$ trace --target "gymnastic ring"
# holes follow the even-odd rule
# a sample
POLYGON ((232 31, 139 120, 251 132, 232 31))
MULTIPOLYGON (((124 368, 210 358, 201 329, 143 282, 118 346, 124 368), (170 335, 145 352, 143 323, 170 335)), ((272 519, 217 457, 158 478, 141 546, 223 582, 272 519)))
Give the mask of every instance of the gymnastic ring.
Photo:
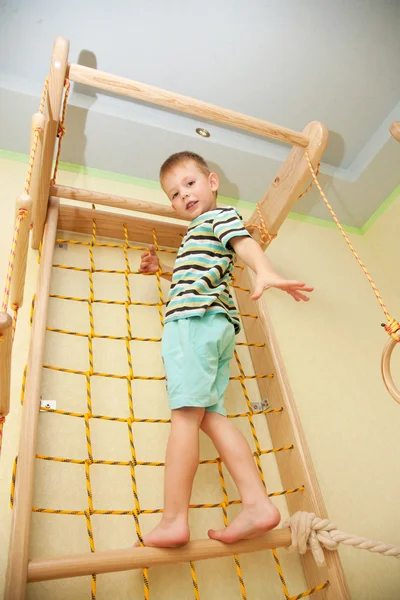
POLYGON ((396 386, 393 380, 390 367, 390 363, 391 357, 393 350, 397 344, 400 344, 400 339, 396 339, 391 337, 387 342, 384 348, 382 353, 381 364, 381 370, 384 383, 389 393, 396 402, 400 404, 400 392, 396 386))

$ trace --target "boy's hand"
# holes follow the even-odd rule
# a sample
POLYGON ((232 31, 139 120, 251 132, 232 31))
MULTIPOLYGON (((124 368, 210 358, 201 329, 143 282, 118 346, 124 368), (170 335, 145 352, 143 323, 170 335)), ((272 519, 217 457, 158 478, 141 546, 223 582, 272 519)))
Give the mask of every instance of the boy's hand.
POLYGON ((305 283, 293 280, 286 280, 278 275, 264 274, 259 274, 256 278, 254 292, 250 299, 255 300, 260 298, 264 290, 273 287, 283 290, 293 297, 296 302, 305 301, 309 301, 309 297, 302 292, 312 292, 314 287, 306 286, 305 283))
POLYGON ((156 253, 153 245, 149 245, 149 251, 142 253, 141 258, 141 262, 139 268, 139 272, 151 272, 155 273, 160 269, 160 265, 159 260, 156 253))

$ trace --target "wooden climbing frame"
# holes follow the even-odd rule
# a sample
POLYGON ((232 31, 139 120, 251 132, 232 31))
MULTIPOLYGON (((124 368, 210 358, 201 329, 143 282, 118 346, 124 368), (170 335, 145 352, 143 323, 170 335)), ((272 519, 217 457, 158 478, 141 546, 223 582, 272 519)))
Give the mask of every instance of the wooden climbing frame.
MULTIPOLYGON (((159 105, 292 144, 292 150, 246 226, 264 249, 277 232, 309 180, 310 173, 304 150, 315 169, 326 147, 328 132, 321 122, 311 122, 301 133, 228 110, 85 67, 68 63, 69 42, 57 37, 54 47, 44 109, 39 117, 34 141, 38 149, 32 165, 32 186, 31 191, 33 222, 32 246, 37 249, 42 239, 41 262, 36 297, 26 383, 14 500, 13 518, 6 586, 5 600, 24 600, 28 581, 33 581, 134 568, 254 551, 264 548, 290 545, 290 532, 286 529, 272 532, 261 538, 240 543, 231 547, 210 540, 192 543, 179 550, 166 550, 138 548, 30 561, 28 556, 33 500, 34 471, 47 312, 56 229, 92 235, 95 220, 96 233, 100 236, 145 244, 154 243, 153 230, 157 230, 157 244, 173 249, 179 247, 186 225, 169 222, 168 217, 177 217, 171 208, 123 197, 51 184, 51 171, 62 108, 63 94, 66 79, 159 105), (148 218, 97 211, 92 210, 60 203, 60 197, 147 213, 148 218), (152 214, 164 216, 162 221, 149 218, 152 214)), ((278 413, 268 423, 274 447, 290 448, 288 452, 277 452, 277 459, 283 485, 287 491, 301 483, 296 493, 286 495, 290 514, 299 510, 308 511, 326 518, 326 511, 301 424, 269 318, 261 302, 253 303, 249 297, 253 276, 249 270, 240 265, 234 286, 240 313, 254 317, 243 320, 255 373, 274 372, 274 378, 257 377, 257 382, 262 399, 268 394, 272 412, 278 413)), ((308 553, 302 559, 307 582, 310 589, 306 595, 318 589, 318 597, 325 600, 347 600, 349 595, 342 567, 337 553, 328 553, 326 567, 318 570, 308 553)), ((0 333, 9 331, 9 323, 0 319, 0 333)), ((241 382, 245 378, 239 365, 241 382)))

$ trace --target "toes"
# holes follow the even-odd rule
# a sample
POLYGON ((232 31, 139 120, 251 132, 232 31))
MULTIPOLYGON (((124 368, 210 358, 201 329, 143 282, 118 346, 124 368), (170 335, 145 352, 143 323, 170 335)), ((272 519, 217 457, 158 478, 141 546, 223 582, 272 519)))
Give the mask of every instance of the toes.
POLYGON ((229 543, 230 540, 228 539, 227 538, 225 529, 221 530, 216 530, 210 529, 208 532, 208 536, 212 539, 224 542, 225 543, 229 543))

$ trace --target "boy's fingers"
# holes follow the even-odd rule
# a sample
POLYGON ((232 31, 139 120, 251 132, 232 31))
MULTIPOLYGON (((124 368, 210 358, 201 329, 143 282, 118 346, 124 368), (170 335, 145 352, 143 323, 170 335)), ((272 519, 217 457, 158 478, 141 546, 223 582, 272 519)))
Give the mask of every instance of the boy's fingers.
POLYGON ((261 296, 264 290, 264 288, 262 287, 256 287, 254 290, 253 294, 251 297, 252 300, 258 300, 261 296))
POLYGON ((154 245, 149 245, 149 254, 152 256, 156 256, 156 253, 154 245))

